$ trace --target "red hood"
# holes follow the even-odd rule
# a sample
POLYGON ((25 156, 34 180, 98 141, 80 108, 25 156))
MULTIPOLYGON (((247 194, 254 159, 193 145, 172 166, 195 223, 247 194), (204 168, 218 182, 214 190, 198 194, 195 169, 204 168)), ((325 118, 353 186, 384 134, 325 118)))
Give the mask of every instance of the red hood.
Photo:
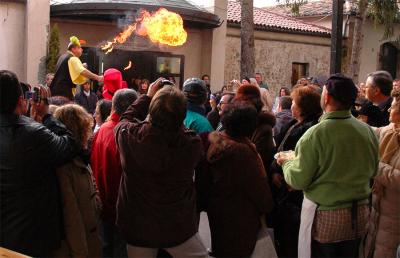
POLYGON ((111 69, 107 69, 104 74, 104 76, 103 97, 108 100, 111 100, 114 93, 118 90, 122 88, 122 75, 120 71, 116 69, 112 68, 111 69))

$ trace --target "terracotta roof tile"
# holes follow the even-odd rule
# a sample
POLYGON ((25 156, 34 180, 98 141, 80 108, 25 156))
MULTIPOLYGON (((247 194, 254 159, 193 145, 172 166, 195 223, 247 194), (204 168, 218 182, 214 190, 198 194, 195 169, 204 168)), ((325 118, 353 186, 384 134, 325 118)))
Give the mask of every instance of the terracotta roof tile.
MULTIPOLYGON (((262 9, 288 16, 297 17, 317 16, 330 15, 332 12, 332 0, 320 0, 318 1, 311 1, 307 3, 300 6, 298 15, 293 14, 290 7, 289 7, 285 5, 280 5, 269 7, 265 7, 262 9)), ((357 8, 358 7, 354 4, 350 4, 350 10, 345 11, 345 13, 349 13, 356 12, 357 8)))
MULTIPOLYGON (((264 9, 258 8, 254 8, 254 22, 255 26, 269 30, 289 31, 302 33, 322 35, 330 35, 331 30, 324 27, 304 22, 298 19, 293 18, 275 13, 264 9)), ((233 1, 229 1, 228 6, 227 21, 233 23, 240 24, 241 20, 241 6, 239 2, 233 1)))

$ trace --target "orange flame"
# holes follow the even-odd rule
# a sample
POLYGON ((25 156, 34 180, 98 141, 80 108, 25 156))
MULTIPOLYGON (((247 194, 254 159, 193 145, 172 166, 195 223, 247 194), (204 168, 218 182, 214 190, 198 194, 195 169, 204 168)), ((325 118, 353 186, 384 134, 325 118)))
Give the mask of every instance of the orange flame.
POLYGON ((133 32, 140 36, 148 36, 153 43, 158 43, 173 46, 179 46, 184 44, 187 39, 187 33, 183 27, 183 19, 178 13, 171 12, 164 8, 160 8, 159 10, 151 14, 147 11, 143 10, 136 22, 128 26, 124 31, 120 33, 111 41, 101 47, 102 50, 106 51, 106 55, 113 50, 113 46, 118 43, 123 44, 131 36, 133 32))
POLYGON ((132 63, 130 60, 128 64, 123 70, 127 70, 131 68, 132 67, 132 63))

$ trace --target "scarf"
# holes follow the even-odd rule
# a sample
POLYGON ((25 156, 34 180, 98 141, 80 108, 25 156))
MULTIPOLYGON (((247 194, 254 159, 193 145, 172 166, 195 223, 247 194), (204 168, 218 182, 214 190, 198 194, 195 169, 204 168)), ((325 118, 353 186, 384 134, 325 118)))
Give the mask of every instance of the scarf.
POLYGON ((380 150, 381 161, 384 163, 389 164, 389 163, 395 152, 399 149, 400 145, 400 128, 395 128, 395 124, 390 124, 390 128, 387 132, 382 138, 380 144, 379 150, 380 150))

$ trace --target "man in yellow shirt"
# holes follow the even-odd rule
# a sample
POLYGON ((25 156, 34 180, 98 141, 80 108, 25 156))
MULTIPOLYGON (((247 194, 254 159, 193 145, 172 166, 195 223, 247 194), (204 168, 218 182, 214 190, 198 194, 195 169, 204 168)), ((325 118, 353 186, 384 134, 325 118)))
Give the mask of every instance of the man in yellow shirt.
POLYGON ((85 68, 79 58, 82 54, 81 41, 77 37, 73 36, 70 38, 70 42, 68 46, 68 51, 58 59, 56 67, 55 75, 50 87, 53 96, 63 96, 68 98, 72 100, 75 92, 75 84, 82 84, 88 79, 96 80, 102 83, 103 79, 103 76, 96 75, 85 68))

